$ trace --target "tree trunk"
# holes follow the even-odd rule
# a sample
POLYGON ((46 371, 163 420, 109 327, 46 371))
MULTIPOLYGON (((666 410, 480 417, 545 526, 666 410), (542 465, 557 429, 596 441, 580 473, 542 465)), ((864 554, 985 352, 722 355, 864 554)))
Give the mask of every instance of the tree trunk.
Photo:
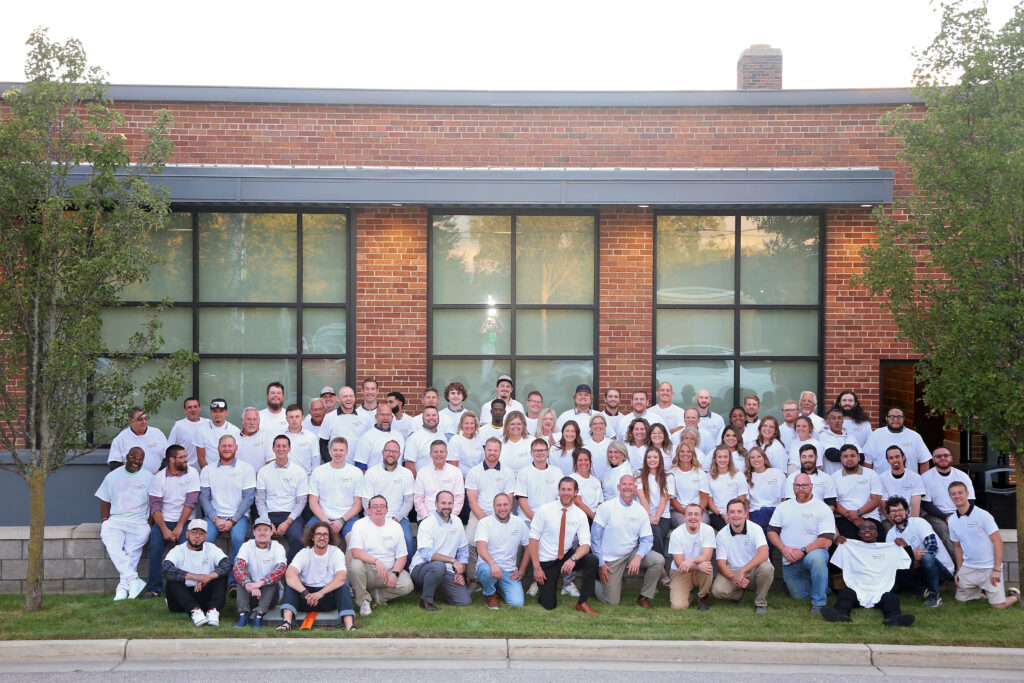
POLYGON ((42 609, 43 550, 45 527, 45 491, 46 471, 40 468, 33 471, 28 480, 30 496, 30 530, 25 595, 25 611, 38 611, 42 609))
POLYGON ((1017 428, 1014 441, 1018 446, 1013 454, 1016 477, 1016 516, 1018 575, 1018 587, 1024 589, 1024 535, 1022 531, 1024 527, 1024 452, 1021 452, 1019 445, 1024 443, 1024 428, 1017 428))

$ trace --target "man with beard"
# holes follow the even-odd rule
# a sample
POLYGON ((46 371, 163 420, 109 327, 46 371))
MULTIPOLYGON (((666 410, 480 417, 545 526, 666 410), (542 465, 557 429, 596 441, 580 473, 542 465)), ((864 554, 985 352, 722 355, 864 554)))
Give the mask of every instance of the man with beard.
POLYGON ((153 519, 153 523, 150 535, 148 567, 148 580, 143 598, 158 597, 162 592, 161 568, 164 549, 167 543, 179 544, 185 542, 187 524, 198 504, 200 487, 200 473, 188 464, 188 455, 185 449, 178 445, 170 445, 167 450, 167 466, 154 475, 149 488, 149 512, 153 519))
POLYGON ((851 390, 845 390, 839 394, 832 408, 841 410, 844 419, 843 428, 855 438, 854 442, 863 447, 872 433, 871 423, 858 398, 855 392, 851 390))
POLYGON ((595 584, 597 569, 597 559, 590 551, 591 540, 587 516, 574 503, 579 490, 577 482, 570 477, 563 477, 559 482, 558 499, 540 506, 535 512, 530 529, 530 552, 534 577, 539 586, 539 603, 548 611, 556 608, 560 576, 575 571, 581 583, 579 596, 575 610, 595 616, 597 612, 587 602, 595 593, 595 584), (574 536, 578 539, 579 545, 575 550, 571 550, 574 536))
POLYGON ((375 424, 360 437, 358 449, 354 459, 354 465, 364 471, 380 463, 380 456, 383 444, 392 440, 399 442, 401 447, 405 448, 405 440, 403 436, 392 428, 394 414, 389 406, 385 403, 381 403, 375 408, 375 424))
POLYGON ((481 586, 487 608, 494 610, 499 609, 498 590, 509 607, 522 607, 524 603, 524 594, 521 580, 530 561, 529 552, 524 552, 521 563, 517 566, 516 560, 519 549, 529 545, 529 533, 527 524, 522 518, 511 515, 512 507, 511 497, 506 492, 500 492, 490 501, 493 513, 480 520, 475 530, 476 555, 480 558, 475 569, 475 575, 481 586))
POLYGON ((229 410, 224 398, 216 398, 211 401, 209 410, 211 418, 209 422, 199 427, 196 436, 197 469, 202 470, 211 462, 215 462, 220 438, 225 435, 230 435, 236 439, 240 434, 240 428, 227 421, 229 410))
POLYGON ((321 453, 328 449, 335 438, 341 437, 345 439, 347 446, 347 463, 353 464, 360 438, 373 423, 372 419, 367 418, 355 409, 356 399, 354 390, 348 386, 344 386, 338 390, 338 405, 335 411, 328 412, 325 416, 319 432, 319 437, 321 441, 321 453))
POLYGON ((260 516, 253 524, 254 538, 247 541, 241 548, 235 560, 232 573, 238 587, 237 595, 238 617, 235 627, 241 628, 251 624, 255 628, 261 628, 263 616, 274 605, 287 565, 285 550, 279 543, 271 540, 273 526, 269 518, 260 516), (252 601, 256 602, 254 610, 252 601))
POLYGON ((453 514, 454 498, 452 492, 443 490, 436 493, 432 507, 434 511, 420 518, 417 536, 417 550, 412 560, 411 577, 421 596, 420 607, 429 612, 437 611, 435 597, 455 606, 468 606, 471 602, 465 574, 468 557, 468 544, 461 521, 453 514))
POLYGON ((403 411, 406 404, 406 398, 403 393, 397 391, 393 391, 386 394, 385 401, 392 411, 394 417, 391 428, 401 434, 403 438, 408 439, 413 432, 412 427, 412 417, 403 411))
POLYGON ((717 443, 725 424, 724 420, 721 415, 715 413, 710 410, 710 406, 712 402, 712 397, 708 389, 705 388, 698 390, 695 399, 699 415, 700 425, 707 433, 711 434, 713 438, 713 442, 717 443))
MULTIPOLYGON (((506 415, 513 411, 517 411, 525 413, 525 408, 519 401, 511 397, 514 387, 512 379, 508 374, 503 374, 498 377, 496 385, 496 398, 500 398, 505 402, 506 408, 506 415)), ((479 417, 481 424, 492 423, 494 420, 491 414, 491 401, 487 401, 481 408, 480 416, 479 417)))
MULTIPOLYGON (((227 588, 227 578, 232 569, 232 562, 213 542, 207 542, 207 522, 201 519, 194 519, 189 523, 185 543, 176 546, 169 552, 162 565, 162 572, 165 582, 168 610, 173 613, 188 613, 196 627, 203 625, 219 626, 220 613, 225 603, 227 588)), ((234 439, 226 435, 224 439, 234 439)))
MULTIPOLYGON (((501 443, 499 439, 493 437, 484 442, 484 460, 471 468, 466 476, 465 483, 466 502, 470 510, 469 520, 466 527, 467 537, 476 540, 476 530, 480 522, 493 513, 492 502, 499 493, 512 494, 515 488, 516 476, 508 467, 502 468, 500 461, 501 443)), ((475 543, 470 543, 470 548, 468 574, 471 578, 476 576, 477 551, 475 543)), ((507 603, 509 596, 503 592, 507 603)))
POLYGON ((338 610, 346 630, 355 630, 355 615, 352 604, 352 593, 347 580, 347 573, 344 555, 338 546, 338 537, 328 522, 316 521, 306 529, 303 539, 305 547, 299 552, 285 573, 285 586, 281 609, 283 623, 278 627, 278 631, 292 631, 295 616, 299 612, 338 610))
POLYGON ((795 498, 794 487, 794 482, 797 476, 801 474, 806 475, 812 483, 812 493, 813 497, 823 502, 831 508, 835 508, 837 495, 834 482, 831 476, 819 470, 817 466, 818 456, 816 447, 808 443, 799 449, 800 469, 788 475, 785 487, 785 499, 791 499, 795 498))
POLYGON ((879 521, 882 495, 881 483, 876 473, 861 464, 861 456, 855 446, 847 444, 840 451, 840 461, 843 468, 832 475, 837 495, 837 501, 835 510, 837 531, 840 535, 852 538, 857 537, 860 524, 865 517, 879 521))
POLYGON ((114 601, 137 598, 147 583, 138 577, 137 568, 143 548, 151 532, 147 522, 149 511, 149 499, 148 492, 153 475, 144 469, 145 452, 139 446, 133 446, 127 452, 124 465, 108 473, 94 495, 100 499, 101 525, 101 539, 112 562, 119 575, 119 582, 115 592, 114 601))
POLYGON ((236 457, 237 445, 233 436, 225 435, 220 438, 218 446, 219 459, 202 470, 200 474, 200 500, 207 522, 203 532, 210 528, 213 532, 206 536, 212 545, 220 533, 230 533, 232 551, 228 563, 229 572, 240 547, 245 542, 249 527, 249 513, 255 499, 256 473, 250 465, 236 457))
POLYGON ((592 394, 591 387, 587 384, 578 384, 574 394, 574 407, 565 411, 559 415, 556 421, 556 433, 560 432, 565 423, 571 420, 576 421, 581 433, 588 434, 591 417, 596 413, 592 409, 592 394))
POLYGON ((968 492, 968 499, 973 503, 976 497, 972 482, 965 472, 952 466, 953 458, 948 448, 940 445, 933 453, 934 466, 920 476, 928 498, 923 507, 925 511, 924 518, 932 526, 949 553, 953 555, 953 545, 949 538, 948 519, 956 513, 956 506, 950 498, 948 486, 955 481, 963 483, 968 492))
POLYGON ((614 439, 620 434, 620 422, 622 417, 620 411, 621 396, 619 390, 613 388, 605 389, 604 396, 604 408, 600 413, 605 417, 607 426, 606 433, 608 437, 614 439))
POLYGON ((759 412, 760 406, 760 399, 754 393, 745 397, 743 405, 744 419, 745 423, 742 435, 744 446, 748 447, 756 441, 760 424, 759 412))
MULTIPOLYGON (((912 517, 917 518, 921 516, 922 502, 925 492, 924 486, 920 475, 905 468, 906 458, 899 446, 891 446, 886 452, 886 458, 891 470, 879 476, 882 487, 883 501, 898 496, 907 501, 908 514, 912 517)), ((883 525, 883 533, 888 531, 893 522, 886 513, 883 525)), ((887 512, 883 507, 883 513, 887 512)))
POLYGON ((928 469, 931 456, 919 433, 904 426, 905 416, 902 409, 894 407, 886 412, 886 425, 874 431, 865 444, 864 448, 865 462, 879 474, 885 473, 889 467, 885 457, 886 450, 893 445, 900 446, 907 458, 908 469, 917 469, 922 474, 928 469))
POLYGON ((775 510, 770 520, 766 534, 767 539, 782 555, 783 577, 790 595, 797 600, 811 599, 810 614, 818 614, 825 605, 828 588, 828 549, 836 535, 835 518, 831 509, 813 496, 811 479, 805 473, 798 473, 793 482, 795 497, 783 501, 775 510))
POLYGON ((398 464, 401 454, 400 447, 397 441, 392 440, 385 443, 382 449, 382 461, 379 465, 369 468, 363 476, 359 491, 363 506, 367 511, 370 500, 375 496, 383 496, 387 502, 388 517, 398 523, 403 532, 407 549, 407 555, 411 556, 415 552, 409 514, 414 504, 414 478, 410 470, 398 464))
POLYGON ((909 516, 908 503, 906 499, 900 496, 893 496, 886 500, 886 513, 893 525, 888 532, 886 540, 903 548, 908 554, 912 562, 911 567, 897 572, 896 581, 898 587, 924 596, 924 605, 928 607, 938 607, 942 602, 939 590, 940 584, 952 578, 954 567, 952 560, 945 547, 940 544, 931 527, 922 518, 909 516))
POLYGON ((259 423, 263 429, 272 435, 283 433, 287 428, 286 414, 284 410, 284 389, 282 383, 274 381, 267 385, 267 407, 259 411, 259 423))
POLYGON ((324 404, 325 411, 330 412, 328 411, 336 410, 337 406, 337 395, 332 386, 323 386, 320 392, 320 398, 324 404))
POLYGON ((825 473, 830 475, 842 467, 839 461, 839 451, 842 446, 848 444, 854 444, 859 448, 863 445, 844 429, 843 415, 841 410, 833 408, 826 416, 826 426, 815 437, 823 447, 824 451, 822 462, 822 468, 825 473))

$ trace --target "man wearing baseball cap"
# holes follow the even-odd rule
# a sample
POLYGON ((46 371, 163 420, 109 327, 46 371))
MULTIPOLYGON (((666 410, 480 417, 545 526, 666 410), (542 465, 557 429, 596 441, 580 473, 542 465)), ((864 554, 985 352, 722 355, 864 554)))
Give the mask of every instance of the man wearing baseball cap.
POLYGON ((240 434, 240 429, 226 420, 229 414, 228 406, 224 398, 216 398, 211 401, 209 409, 210 415, 210 421, 200 426, 196 431, 194 439, 198 464, 197 469, 203 469, 208 464, 207 455, 216 456, 220 437, 226 434, 233 436, 236 440, 240 434))
POLYGON ((174 546, 165 558, 162 566, 168 607, 171 612, 184 612, 189 614, 195 626, 219 626, 220 612, 224 605, 227 591, 228 576, 232 569, 230 560, 216 545, 207 542, 207 523, 201 519, 194 519, 189 523, 186 535, 186 543, 174 546))
MULTIPOLYGON (((511 397, 514 387, 513 379, 508 374, 502 374, 497 378, 496 387, 496 398, 500 398, 506 402, 506 415, 514 411, 519 411, 525 414, 525 407, 519 402, 511 397)), ((479 419, 480 424, 488 424, 492 421, 490 408, 491 402, 490 400, 481 407, 479 419)))
POLYGON ((596 413, 592 409, 592 391, 590 386, 586 383, 577 385, 574 395, 574 407, 561 413, 558 417, 556 423, 556 430, 560 431, 567 421, 572 420, 577 422, 581 435, 589 435, 589 426, 591 418, 596 413))
POLYGON ((255 628, 261 627, 264 614, 272 607, 280 589, 280 583, 287 568, 285 551, 281 544, 271 539, 273 526, 269 517, 265 515, 258 518, 253 525, 254 538, 249 540, 240 548, 235 560, 233 572, 238 588, 237 595, 238 619, 234 627, 243 627, 251 624, 255 628))

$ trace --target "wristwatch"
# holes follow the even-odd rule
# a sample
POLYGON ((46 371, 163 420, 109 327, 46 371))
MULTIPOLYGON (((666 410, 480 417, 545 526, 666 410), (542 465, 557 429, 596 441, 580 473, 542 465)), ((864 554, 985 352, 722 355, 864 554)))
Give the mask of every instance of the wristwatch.
POLYGON ((807 553, 806 547, 801 547, 800 549, 803 554, 806 555, 807 553))
POLYGON ((394 576, 398 577, 400 576, 400 572, 395 570, 392 570, 391 572, 394 576))

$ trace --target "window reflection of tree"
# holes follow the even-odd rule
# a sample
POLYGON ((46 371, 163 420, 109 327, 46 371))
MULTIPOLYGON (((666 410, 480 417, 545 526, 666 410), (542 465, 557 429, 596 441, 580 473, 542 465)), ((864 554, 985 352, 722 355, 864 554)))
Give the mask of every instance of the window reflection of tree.
POLYGON ((819 218, 815 216, 751 216, 741 220, 741 287, 744 298, 759 304, 809 304, 817 302, 819 245, 819 218))

